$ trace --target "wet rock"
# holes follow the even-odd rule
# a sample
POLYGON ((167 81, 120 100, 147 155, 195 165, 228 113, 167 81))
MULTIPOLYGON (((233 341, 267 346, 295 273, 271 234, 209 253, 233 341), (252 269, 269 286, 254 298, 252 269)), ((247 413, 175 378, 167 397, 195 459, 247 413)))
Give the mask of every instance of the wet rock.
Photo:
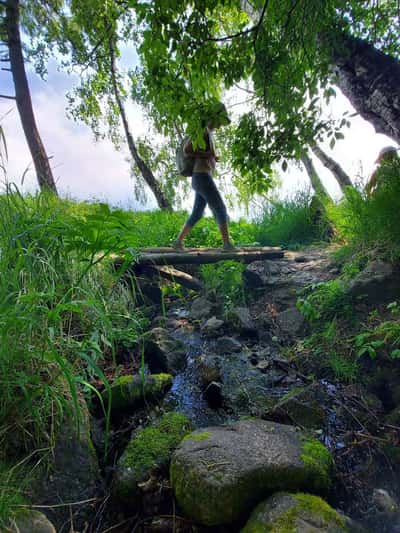
POLYGON ((208 319, 211 315, 215 313, 217 307, 215 303, 210 301, 206 296, 200 296, 194 300, 190 310, 190 318, 197 320, 208 319))
POLYGON ((352 297, 365 297, 369 303, 376 302, 392 301, 400 295, 400 272, 398 267, 394 267, 391 263, 376 260, 369 263, 366 268, 353 279, 347 290, 347 294, 352 297))
MULTIPOLYGON (((154 374, 143 378, 139 375, 129 376, 122 376, 116 379, 111 385, 112 401, 112 410, 118 410, 131 409, 141 405, 145 402, 151 402, 159 399, 163 397, 172 385, 172 375, 163 373, 165 374, 154 374)), ((104 401, 109 402, 108 393, 106 389, 102 394, 104 401)))
POLYGON ((216 409, 220 408, 223 403, 222 388, 222 384, 218 382, 212 381, 204 390, 203 394, 207 402, 211 408, 216 409))
POLYGON ((216 382, 220 381, 220 377, 219 358, 215 356, 202 354, 198 359, 197 364, 198 372, 200 380, 202 386, 208 386, 211 382, 216 381, 216 382))
POLYGON ((324 425, 325 415, 322 408, 324 395, 324 390, 322 386, 317 383, 301 389, 297 388, 293 389, 284 397, 278 402, 270 414, 273 419, 282 422, 289 422, 307 428, 320 428, 324 425))
MULTIPOLYGON (((88 409, 83 398, 79 398, 80 416, 79 428, 76 421, 66 418, 57 435, 52 453, 52 459, 49 469, 44 472, 34 484, 32 496, 32 503, 39 505, 49 506, 44 512, 58 530, 71 519, 69 506, 59 507, 53 505, 62 502, 83 502, 99 496, 102 491, 102 484, 97 457, 90 435, 90 419, 88 409)), ((93 507, 84 503, 80 505, 74 505, 72 512, 74 524, 78 530, 93 519, 93 507)))
POLYGON ((269 531, 275 533, 285 533, 290 531, 292 533, 348 533, 356 529, 351 529, 350 522, 347 518, 337 512, 319 497, 301 493, 296 494, 282 493, 278 493, 269 498, 257 506, 246 525, 242 530, 242 533, 259 533, 263 531, 269 531))
POLYGON ((375 504, 376 504, 380 511, 390 514, 397 513, 399 510, 399 505, 389 493, 383 489, 377 488, 373 490, 373 500, 375 504))
POLYGON ((385 423, 393 426, 400 427, 400 406, 398 406, 389 413, 385 418, 385 423))
POLYGON ((254 322, 247 307, 236 307, 229 312, 229 318, 235 328, 239 331, 241 335, 250 337, 254 338, 258 335, 256 327, 254 322))
POLYGON ((45 515, 37 511, 33 510, 27 509, 17 515, 13 521, 13 525, 3 531, 6 533, 56 533, 56 530, 52 523, 47 519, 45 515))
POLYGON ((151 372, 156 374, 161 372, 170 373, 174 375, 184 368, 186 364, 186 349, 183 344, 172 337, 166 329, 162 328, 155 328, 144 334, 142 338, 145 362, 148 364, 151 372))
POLYGON ((224 321, 219 319, 214 316, 210 318, 209 318, 202 327, 202 333, 208 336, 212 336, 217 334, 220 333, 223 328, 224 324, 224 321))
POLYGON ((256 366, 257 369, 264 373, 266 373, 268 369, 269 369, 271 365, 270 361, 265 360, 261 360, 263 361, 258 362, 256 366))
POLYGON ((330 485, 329 471, 331 466, 331 457, 326 448, 317 441, 305 439, 301 432, 292 427, 254 419, 240 421, 230 426, 205 428, 194 432, 184 439, 174 453, 170 467, 171 483, 178 502, 187 516, 204 525, 215 525, 234 522, 245 517, 251 509, 273 491, 285 489, 292 490, 306 488, 310 490, 324 490, 330 485))
POLYGON ((217 353, 220 354, 228 353, 237 352, 241 351, 242 347, 242 344, 237 340, 231 337, 225 336, 224 336, 217 339, 216 346, 215 348, 217 353))
POLYGON ((137 305, 143 305, 154 304, 160 306, 162 302, 162 293, 160 287, 157 282, 152 282, 143 278, 136 278, 136 285, 134 293, 135 299, 137 305))
POLYGON ((292 307, 282 312, 277 315, 276 320, 279 327, 283 334, 287 335, 291 337, 297 337, 305 334, 307 326, 307 323, 305 318, 297 308, 292 307))
POLYGON ((266 260, 267 261, 256 261, 249 264, 244 272, 244 277, 245 283, 248 288, 258 288, 274 284, 275 280, 274 278, 278 276, 281 270, 278 262, 266 260))
POLYGON ((117 499, 125 504, 137 505, 137 499, 141 490, 145 492, 151 491, 152 475, 155 471, 165 471, 168 467, 171 455, 180 442, 192 429, 191 424, 185 415, 171 412, 166 414, 148 426, 135 432, 123 454, 118 462, 113 487, 114 493, 117 499))

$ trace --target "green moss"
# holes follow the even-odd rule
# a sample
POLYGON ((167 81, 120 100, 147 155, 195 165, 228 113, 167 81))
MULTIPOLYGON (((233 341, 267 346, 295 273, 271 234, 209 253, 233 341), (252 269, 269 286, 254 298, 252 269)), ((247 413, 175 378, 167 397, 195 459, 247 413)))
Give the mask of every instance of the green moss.
POLYGON ((324 527, 333 526, 340 528, 343 532, 347 531, 346 520, 341 516, 320 497, 302 493, 292 494, 281 493, 274 496, 274 504, 268 500, 260 504, 255 510, 242 532, 243 533, 295 533, 299 530, 297 522, 300 519, 307 520, 313 517, 319 517, 324 523, 324 527), (279 510, 280 504, 282 508, 280 513, 279 510), (286 497, 286 501, 282 500, 286 497))
POLYGON ((332 456, 327 448, 316 439, 303 437, 303 439, 301 459, 306 467, 307 466, 313 479, 314 488, 318 490, 329 488, 331 483, 330 476, 330 472, 333 462, 332 456))
POLYGON ((120 497, 128 497, 134 495, 137 488, 137 484, 145 478, 149 471, 156 467, 161 468, 167 468, 172 454, 185 435, 192 431, 192 426, 186 415, 172 412, 164 415, 149 426, 138 431, 134 436, 128 445, 119 462, 117 479, 116 484, 116 491, 120 497))
POLYGON ((192 433, 186 436, 185 436, 183 440, 189 440, 202 441, 208 439, 211 435, 211 433, 207 432, 203 432, 201 433, 192 433))
MULTIPOLYGON (((172 376, 169 374, 162 373, 160 374, 154 374, 150 376, 145 376, 144 381, 140 375, 130 376, 122 376, 116 379, 111 386, 112 396, 112 409, 121 409, 129 407, 133 407, 141 403, 145 400, 150 401, 163 395, 166 390, 172 385, 172 376)), ((103 395, 104 400, 108 402, 108 393, 104 390, 103 395)))

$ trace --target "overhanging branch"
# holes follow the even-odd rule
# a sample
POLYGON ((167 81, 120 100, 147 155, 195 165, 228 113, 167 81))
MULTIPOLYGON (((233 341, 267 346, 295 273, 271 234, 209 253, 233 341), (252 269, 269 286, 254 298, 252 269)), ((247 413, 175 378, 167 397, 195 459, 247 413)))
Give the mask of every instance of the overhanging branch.
POLYGON ((16 97, 14 96, 12 96, 0 94, 0 98, 15 100, 16 100, 16 97))

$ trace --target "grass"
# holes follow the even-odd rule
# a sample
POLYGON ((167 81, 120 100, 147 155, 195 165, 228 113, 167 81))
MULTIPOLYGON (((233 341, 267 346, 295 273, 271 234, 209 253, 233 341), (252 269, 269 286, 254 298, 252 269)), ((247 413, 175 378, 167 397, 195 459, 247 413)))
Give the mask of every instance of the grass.
POLYGON ((283 200, 266 205, 261 215, 256 221, 256 229, 255 240, 266 246, 284 246, 290 248, 295 248, 316 242, 327 240, 326 229, 325 223, 320 219, 316 220, 311 194, 306 191, 300 191, 293 195, 283 200))

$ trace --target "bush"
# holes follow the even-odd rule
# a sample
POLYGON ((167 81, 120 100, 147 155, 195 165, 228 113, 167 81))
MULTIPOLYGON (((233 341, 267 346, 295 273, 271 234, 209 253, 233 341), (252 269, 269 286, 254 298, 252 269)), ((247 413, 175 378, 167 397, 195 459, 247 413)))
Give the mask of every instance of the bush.
POLYGON ((383 184, 373 195, 367 196, 365 192, 352 188, 347 188, 344 199, 339 205, 329 208, 329 215, 338 230, 339 237, 351 247, 351 253, 355 252, 368 254, 372 248, 383 256, 394 259, 400 259, 400 161, 396 160, 390 164, 385 165, 382 176, 383 184))
POLYGON ((316 220, 314 208, 312 204, 312 199, 309 192, 300 191, 290 198, 269 204, 265 207, 261 216, 256 223, 256 239, 261 245, 282 246, 294 248, 314 242, 319 241, 327 240, 327 228, 322 219, 316 220))

